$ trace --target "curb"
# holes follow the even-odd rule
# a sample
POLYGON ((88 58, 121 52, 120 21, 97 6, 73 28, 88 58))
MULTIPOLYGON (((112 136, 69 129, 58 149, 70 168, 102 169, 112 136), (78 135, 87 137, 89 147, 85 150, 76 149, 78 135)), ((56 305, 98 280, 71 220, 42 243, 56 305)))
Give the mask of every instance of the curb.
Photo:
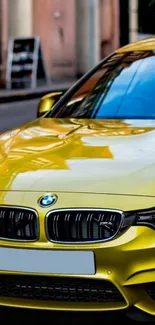
POLYGON ((68 85, 63 87, 60 85, 54 86, 56 87, 43 88, 34 90, 22 91, 10 91, 9 93, 7 90, 5 95, 0 95, 0 104, 3 104, 12 102, 25 101, 33 99, 38 99, 44 96, 49 93, 54 92, 60 91, 65 92, 74 84, 70 84, 68 85))

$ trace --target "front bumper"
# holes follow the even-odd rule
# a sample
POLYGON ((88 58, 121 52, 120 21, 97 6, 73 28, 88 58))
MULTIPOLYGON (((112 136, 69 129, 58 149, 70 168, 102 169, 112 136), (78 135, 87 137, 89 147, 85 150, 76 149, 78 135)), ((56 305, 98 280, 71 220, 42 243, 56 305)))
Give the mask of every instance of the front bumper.
MULTIPOLYGON (((39 208, 37 205, 38 198, 44 193, 10 193, 3 193, 3 199, 0 203, 7 205, 20 205, 39 209, 40 227, 40 236, 38 241, 31 243, 24 243, 4 241, 0 241, 0 247, 14 248, 19 249, 30 249, 45 250, 49 251, 53 250, 76 251, 90 251, 94 252, 96 269, 94 275, 64 274, 35 273, 35 276, 47 276, 60 278, 85 279, 96 279, 102 281, 108 281, 114 285, 119 291, 123 298, 120 302, 89 302, 68 302, 48 301, 40 299, 20 299, 15 297, 0 297, 0 305, 25 308, 79 311, 97 311, 122 310, 134 306, 152 315, 155 315, 155 300, 150 297, 146 288, 146 284, 150 284, 150 288, 155 279, 155 231, 149 228, 140 226, 131 227, 122 235, 118 238, 104 243, 68 245, 53 243, 49 242, 45 233, 45 216, 48 210, 39 208), (36 201, 36 205, 32 204, 36 201)), ((119 209, 127 211, 132 209, 134 210, 150 208, 155 206, 155 198, 127 197, 107 195, 73 194, 56 193, 59 199, 54 208, 79 207, 89 207, 119 209)), ((34 276, 34 273, 28 272, 16 272, 14 268, 13 271, 7 271, 1 266, 0 276, 5 275, 21 274, 34 276)), ((13 256, 10 255, 13 264, 13 256)), ((30 259, 27 263, 31 263, 30 259)))

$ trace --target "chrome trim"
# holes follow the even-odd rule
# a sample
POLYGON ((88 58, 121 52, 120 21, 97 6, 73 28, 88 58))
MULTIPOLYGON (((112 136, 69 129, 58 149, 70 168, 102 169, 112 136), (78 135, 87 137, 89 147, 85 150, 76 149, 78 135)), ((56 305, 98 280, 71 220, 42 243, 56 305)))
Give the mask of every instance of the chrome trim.
POLYGON ((69 244, 73 245, 77 244, 84 245, 106 242, 107 242, 115 238, 121 229, 125 219, 125 214, 123 211, 115 209, 108 209, 90 208, 82 208, 78 207, 80 208, 74 208, 58 209, 49 211, 45 216, 45 231, 48 241, 54 243, 66 245, 69 244), (51 240, 49 237, 49 235, 47 227, 47 220, 50 214, 58 213, 59 211, 63 212, 74 211, 80 211, 98 211, 105 212, 120 213, 121 217, 120 225, 115 235, 108 238, 109 239, 101 240, 87 241, 81 242, 75 241, 77 242, 57 241, 51 240))
POLYGON ((8 208, 19 209, 28 210, 34 213, 35 213, 35 214, 37 218, 37 223, 38 235, 36 239, 34 240, 25 240, 13 239, 9 239, 1 237, 0 238, 0 242, 1 240, 7 242, 5 241, 12 242, 19 242, 23 243, 21 242, 25 243, 24 242, 28 243, 37 242, 39 240, 40 234, 40 229, 39 216, 37 210, 36 210, 32 208, 19 206, 9 205, 0 205, 0 209, 1 207, 4 208, 8 208))

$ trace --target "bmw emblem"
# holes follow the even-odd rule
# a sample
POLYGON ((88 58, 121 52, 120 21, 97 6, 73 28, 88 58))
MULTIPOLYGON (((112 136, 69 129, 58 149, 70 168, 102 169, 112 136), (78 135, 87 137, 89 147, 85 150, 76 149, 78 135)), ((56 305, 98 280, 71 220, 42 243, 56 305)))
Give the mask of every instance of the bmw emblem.
POLYGON ((41 207, 46 208, 55 204, 57 200, 57 197, 55 195, 49 194, 47 194, 43 196, 39 199, 39 204, 41 207))

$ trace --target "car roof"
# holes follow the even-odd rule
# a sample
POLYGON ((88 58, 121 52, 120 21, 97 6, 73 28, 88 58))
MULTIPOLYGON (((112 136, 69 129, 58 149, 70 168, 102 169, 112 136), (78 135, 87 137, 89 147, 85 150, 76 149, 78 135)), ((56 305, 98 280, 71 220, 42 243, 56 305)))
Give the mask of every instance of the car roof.
POLYGON ((134 51, 140 51, 151 50, 155 50, 155 37, 153 38, 149 38, 145 39, 132 43, 129 44, 115 51, 118 53, 134 51))

